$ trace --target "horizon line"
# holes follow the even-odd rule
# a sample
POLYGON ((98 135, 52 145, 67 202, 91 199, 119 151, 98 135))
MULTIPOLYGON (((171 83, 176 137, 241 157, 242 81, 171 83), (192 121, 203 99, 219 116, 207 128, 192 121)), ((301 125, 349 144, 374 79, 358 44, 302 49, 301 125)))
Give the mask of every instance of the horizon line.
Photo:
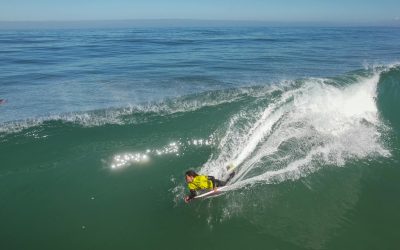
POLYGON ((199 19, 177 18, 144 18, 140 19, 99 19, 77 20, 17 20, 13 21, 7 20, 0 20, 0 28, 11 28, 9 26, 15 26, 13 28, 25 28, 20 25, 27 25, 31 28, 35 28, 32 26, 39 26, 38 28, 46 26, 55 28, 60 25, 64 28, 69 25, 73 28, 80 28, 75 25, 92 26, 98 27, 102 24, 112 24, 120 26, 132 25, 169 26, 178 26, 189 25, 191 26, 200 24, 211 25, 247 24, 258 25, 280 25, 303 26, 309 25, 312 26, 335 26, 333 25, 342 26, 381 26, 400 27, 400 21, 396 19, 392 20, 370 21, 339 21, 303 20, 299 21, 279 20, 235 19, 237 20, 227 19, 199 19))

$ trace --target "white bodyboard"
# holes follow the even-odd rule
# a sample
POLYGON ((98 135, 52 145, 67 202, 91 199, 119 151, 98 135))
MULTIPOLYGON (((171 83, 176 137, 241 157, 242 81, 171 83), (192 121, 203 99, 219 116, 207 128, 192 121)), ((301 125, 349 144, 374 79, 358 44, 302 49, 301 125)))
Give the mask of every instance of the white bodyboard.
POLYGON ((209 191, 201 194, 194 197, 195 198, 193 199, 204 198, 212 196, 218 195, 225 191, 226 191, 227 187, 230 187, 228 186, 224 186, 217 188, 214 190, 209 191))

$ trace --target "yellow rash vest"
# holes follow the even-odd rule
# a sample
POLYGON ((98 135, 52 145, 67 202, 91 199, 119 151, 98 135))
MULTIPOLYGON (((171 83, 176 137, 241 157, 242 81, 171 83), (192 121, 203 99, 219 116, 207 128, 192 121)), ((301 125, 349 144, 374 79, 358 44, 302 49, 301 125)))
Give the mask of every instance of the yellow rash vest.
POLYGON ((196 191, 206 189, 213 189, 213 183, 209 178, 208 176, 200 175, 199 175, 195 177, 191 183, 188 183, 188 189, 196 191))

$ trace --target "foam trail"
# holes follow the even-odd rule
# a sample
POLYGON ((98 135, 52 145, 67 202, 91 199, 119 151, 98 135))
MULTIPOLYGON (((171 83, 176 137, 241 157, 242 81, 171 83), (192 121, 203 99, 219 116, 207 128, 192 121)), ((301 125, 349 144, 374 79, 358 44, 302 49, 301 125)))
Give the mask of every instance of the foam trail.
POLYGON ((225 166, 228 164, 233 164, 237 167, 252 154, 261 141, 270 133, 273 126, 283 116, 286 111, 282 107, 292 96, 291 91, 283 94, 277 102, 273 103, 262 110, 262 112, 251 110, 242 111, 238 114, 232 117, 230 121, 224 137, 221 140, 219 147, 221 151, 217 159, 208 161, 200 171, 200 172, 214 175, 222 179, 226 174, 226 168, 220 166, 225 166), (246 122, 245 129, 237 125, 245 120, 246 122))
POLYGON ((286 95, 281 102, 277 105, 271 105, 271 107, 267 107, 263 113, 261 117, 251 129, 250 128, 249 135, 250 135, 249 139, 245 145, 246 145, 233 161, 232 163, 237 166, 243 162, 254 150, 260 141, 270 132, 272 127, 282 116, 284 112, 282 111, 278 112, 278 111, 274 112, 277 106, 279 106, 288 99, 288 95, 286 95))
POLYGON ((321 79, 307 79, 301 85, 288 90, 277 100, 271 103, 260 113, 259 117, 253 124, 240 122, 243 118, 252 121, 251 110, 247 111, 239 117, 232 118, 225 136, 220 155, 215 158, 210 158, 201 171, 213 174, 221 178, 226 172, 224 165, 230 162, 240 166, 238 172, 234 179, 232 188, 238 188, 248 184, 278 182, 290 179, 296 179, 313 172, 325 166, 344 166, 348 159, 362 159, 372 156, 389 156, 390 152, 382 145, 381 132, 384 125, 380 121, 377 107, 375 102, 377 85, 381 74, 377 72, 367 77, 358 77, 353 84, 345 86, 339 86, 328 84, 329 80, 321 79))

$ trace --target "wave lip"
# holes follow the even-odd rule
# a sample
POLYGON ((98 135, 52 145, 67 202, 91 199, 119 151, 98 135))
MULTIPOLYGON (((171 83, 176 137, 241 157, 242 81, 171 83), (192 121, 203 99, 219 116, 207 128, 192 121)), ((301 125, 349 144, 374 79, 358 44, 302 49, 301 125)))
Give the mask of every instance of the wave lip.
POLYGON ((46 122, 59 121, 75 124, 86 127, 92 127, 108 125, 115 125, 134 124, 146 122, 150 116, 162 116, 177 113, 182 113, 191 112, 206 107, 211 107, 227 103, 234 102, 250 95, 255 95, 256 90, 249 88, 240 88, 238 89, 230 89, 222 91, 213 91, 170 99, 168 99, 158 102, 134 105, 130 105, 120 108, 113 108, 81 112, 73 112, 60 114, 56 114, 16 121, 11 121, 0 123, 0 133, 7 134, 17 133, 28 128, 39 126, 46 122))

